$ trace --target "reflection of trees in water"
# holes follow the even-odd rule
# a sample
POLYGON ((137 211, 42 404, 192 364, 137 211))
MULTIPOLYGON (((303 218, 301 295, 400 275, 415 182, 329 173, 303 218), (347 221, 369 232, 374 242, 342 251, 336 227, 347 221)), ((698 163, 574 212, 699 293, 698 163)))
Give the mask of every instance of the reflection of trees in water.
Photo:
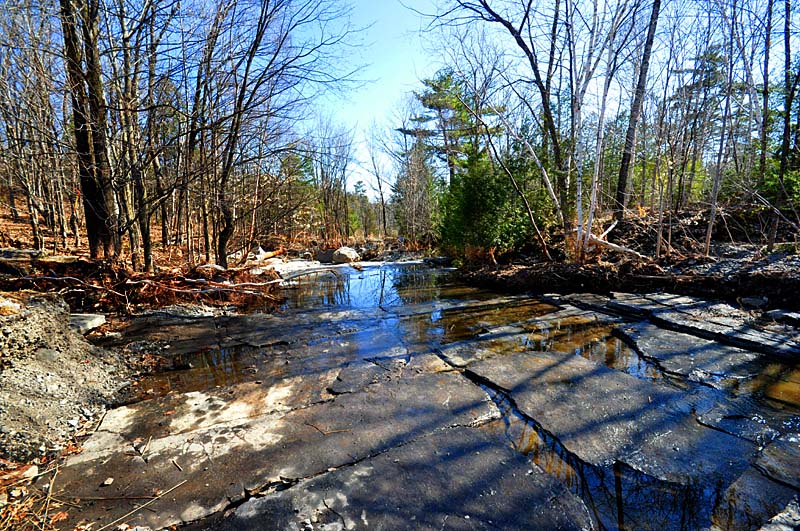
POLYGON ((401 269, 395 270, 395 277, 393 280, 395 290, 403 304, 414 304, 429 301, 439 296, 441 292, 441 288, 442 272, 423 268, 419 266, 411 266, 401 269))
POLYGON ((309 275, 290 295, 293 305, 299 308, 329 307, 333 306, 355 308, 385 308, 430 301, 438 296, 439 272, 419 265, 385 266, 378 268, 367 268, 360 272, 352 271, 323 272, 316 275, 309 275))
POLYGON ((164 395, 172 391, 186 392, 209 389, 219 386, 227 386, 245 380, 244 375, 248 362, 242 362, 242 354, 241 349, 223 348, 225 349, 211 349, 200 352, 175 356, 173 360, 173 366, 176 370, 159 373, 142 379, 139 386, 144 393, 151 389, 155 395, 164 395))
POLYGON ((685 485, 660 480, 635 470, 620 462, 616 462, 610 467, 599 467, 588 465, 571 453, 554 437, 520 414, 507 399, 487 388, 483 388, 490 394, 500 410, 506 423, 506 433, 516 449, 528 457, 547 474, 554 477, 574 493, 582 498, 601 530, 653 530, 664 531, 677 530, 686 531, 709 527, 713 509, 725 489, 725 485, 703 482, 699 479, 692 479, 685 485))
POLYGON ((326 271, 307 276, 290 292, 289 297, 294 307, 298 308, 309 309, 321 307, 347 305, 349 300, 349 285, 350 275, 326 271))
POLYGON ((653 379, 661 379, 661 373, 655 365, 640 356, 622 340, 613 335, 613 324, 597 324, 593 321, 574 323, 563 325, 560 320, 549 321, 543 320, 537 323, 537 329, 529 334, 528 347, 532 350, 546 352, 554 351, 558 352, 573 353, 587 359, 640 378, 653 379))

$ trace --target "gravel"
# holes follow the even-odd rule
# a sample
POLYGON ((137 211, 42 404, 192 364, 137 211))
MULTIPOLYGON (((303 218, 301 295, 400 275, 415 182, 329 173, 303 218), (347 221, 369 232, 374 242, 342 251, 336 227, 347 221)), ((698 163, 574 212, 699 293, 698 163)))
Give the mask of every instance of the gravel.
POLYGON ((42 457, 51 457, 60 453, 68 443, 102 416, 107 405, 113 402, 125 383, 127 368, 117 353, 93 346, 81 336, 69 329, 69 308, 58 295, 27 292, 0 293, 0 458, 18 462, 29 462, 42 457))

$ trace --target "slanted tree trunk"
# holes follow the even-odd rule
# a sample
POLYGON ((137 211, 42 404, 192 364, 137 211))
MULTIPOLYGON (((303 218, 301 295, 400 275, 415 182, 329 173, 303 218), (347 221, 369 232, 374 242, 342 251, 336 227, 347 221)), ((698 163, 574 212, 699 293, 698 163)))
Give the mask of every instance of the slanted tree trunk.
POLYGON ((651 13, 639 75, 630 114, 630 119, 626 135, 618 179, 615 204, 615 217, 618 221, 624 218, 625 201, 636 136, 636 130, 643 102, 652 48, 660 10, 661 0, 654 0, 651 13))
POLYGON ((768 0, 765 27, 765 37, 764 50, 762 104, 763 105, 761 129, 760 134, 760 149, 757 187, 761 188, 765 180, 768 145, 769 109, 769 66, 773 10, 774 0, 768 0))

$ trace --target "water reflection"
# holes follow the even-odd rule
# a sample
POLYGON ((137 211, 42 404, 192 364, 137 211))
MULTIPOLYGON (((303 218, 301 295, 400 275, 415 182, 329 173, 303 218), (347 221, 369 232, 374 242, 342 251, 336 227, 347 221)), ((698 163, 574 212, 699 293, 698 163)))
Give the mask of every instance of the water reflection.
POLYGON ((163 396, 172 392, 183 392, 202 391, 218 387, 227 386, 256 379, 257 372, 256 365, 258 361, 257 350, 249 347, 235 347, 220 349, 210 349, 194 353, 178 355, 171 359, 171 368, 146 377, 135 383, 140 398, 163 396))
POLYGON ((685 484, 672 483, 648 476, 620 462, 607 467, 592 466, 583 462, 563 447, 558 440, 532 421, 524 417, 504 396, 484 387, 502 413, 502 420, 485 426, 485 430, 503 433, 517 450, 530 458, 531 462, 546 473, 556 478, 571 491, 583 499, 601 530, 691 530, 707 528, 712 521, 717 501, 726 490, 724 485, 704 483, 694 479, 685 484))
POLYGON ((285 292, 286 300, 283 309, 332 308, 363 309, 380 308, 386 310, 406 305, 423 303, 446 298, 458 299, 476 295, 481 291, 455 284, 450 278, 451 270, 429 268, 420 263, 396 264, 364 267, 360 272, 350 268, 333 268, 311 275, 307 275, 285 292))
POLYGON ((598 324, 592 320, 571 318, 537 322, 537 329, 528 335, 530 350, 571 353, 639 378, 648 379, 660 379, 663 373, 652 363, 639 356, 629 345, 613 334, 614 325, 606 323, 598 324))

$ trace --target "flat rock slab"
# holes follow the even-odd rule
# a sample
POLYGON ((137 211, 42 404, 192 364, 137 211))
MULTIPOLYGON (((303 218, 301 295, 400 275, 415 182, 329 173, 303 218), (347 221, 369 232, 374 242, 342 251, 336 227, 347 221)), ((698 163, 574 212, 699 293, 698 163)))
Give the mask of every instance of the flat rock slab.
POLYGON ((313 529, 336 530, 417 530, 466 529, 481 530, 515 529, 582 530, 594 529, 585 505, 561 483, 532 465, 499 438, 476 429, 460 427, 438 431, 353 466, 338 469, 285 490, 246 502, 227 518, 213 525, 204 525, 195 529, 258 531, 267 529, 296 530, 313 529))
MULTIPOLYGON (((798 494, 796 490, 780 484, 770 479, 754 467, 750 467, 725 490, 720 497, 715 512, 713 529, 728 529, 739 530, 758 529, 766 522, 772 519, 779 520, 784 520, 787 507, 792 501, 797 499, 798 494)), ((772 531, 785 531, 796 530, 797 527, 771 527, 767 525, 762 529, 772 531)))
POLYGON ((691 297, 663 294, 635 295, 616 292, 606 305, 607 309, 623 313, 647 317, 657 325, 754 351, 794 359, 800 354, 800 331, 789 325, 772 325, 759 322, 760 312, 751 313, 723 303, 717 303, 691 297))
POLYGON ((618 460, 657 478, 682 483, 704 475, 730 479, 747 466, 755 447, 749 442, 700 425, 691 413, 686 413, 685 394, 669 386, 641 380, 573 355, 531 352, 511 355, 479 362, 468 369, 471 376, 505 392, 522 412, 559 440, 567 450, 586 463, 606 466, 618 460))
POLYGON ((331 394, 336 395, 359 392, 368 386, 382 381, 390 376, 391 369, 375 363, 367 362, 350 364, 339 372, 334 381, 329 384, 326 389, 331 394))
POLYGON ((724 380, 751 378, 758 374, 760 368, 753 363, 759 356, 753 352, 691 335, 672 331, 666 332, 661 328, 647 321, 621 326, 617 329, 642 356, 655 362, 666 372, 717 387, 723 387, 724 380))
POLYGON ((784 484, 800 490, 800 471, 797 466, 800 461, 800 435, 792 434, 776 440, 766 446, 754 465, 766 475, 784 484))
POLYGON ((696 410, 698 422, 707 426, 750 441, 760 447, 776 438, 783 428, 782 421, 792 421, 788 413, 780 414, 774 410, 766 411, 763 405, 749 397, 743 397, 734 399, 716 402, 705 410, 696 410))
POLYGON ((800 528, 800 504, 797 499, 794 499, 788 503, 785 509, 771 519, 760 531, 793 531, 800 528))
POLYGON ((439 346, 436 350, 446 362, 456 367, 463 368, 484 359, 488 359, 497 356, 511 353, 524 351, 528 349, 528 333, 523 327, 505 326, 484 333, 472 339, 459 341, 439 346))
POLYGON ((788 324, 796 327, 800 326, 800 312, 794 312, 783 310, 777 309, 766 312, 766 316, 771 319, 773 319, 778 322, 788 324))
POLYGON ((583 348, 592 341, 605 336, 610 336, 612 326, 621 322, 619 318, 603 313, 587 310, 570 305, 564 305, 560 310, 525 321, 522 325, 528 330, 528 343, 535 350, 546 350, 562 352, 574 352, 583 348))
POLYGON ((610 335, 612 326, 620 322, 618 318, 606 314, 581 309, 567 304, 562 309, 509 324, 485 328, 473 337, 440 346, 437 351, 447 362, 456 367, 464 368, 478 361, 498 356, 530 350, 552 350, 562 352, 574 352, 584 347, 599 336, 610 335))
POLYGON ((177 488, 125 521, 133 526, 140 525, 158 529, 201 519, 264 489, 325 473, 329 469, 351 465, 446 427, 473 425, 498 414, 480 388, 466 384, 462 376, 452 373, 412 374, 365 388, 363 392, 340 395, 335 399, 286 412, 271 410, 267 400, 288 391, 251 391, 246 399, 220 404, 216 401, 188 404, 168 415, 169 433, 138 437, 133 427, 150 425, 150 418, 139 418, 134 410, 115 412, 86 443, 84 452, 70 459, 59 475, 54 493, 66 499, 105 498, 93 502, 84 500, 80 509, 71 510, 65 527, 70 528, 82 520, 104 525, 127 513, 145 498, 177 488), (112 485, 102 486, 108 477, 114 477, 112 485), (261 407, 265 414, 254 415, 261 407))
POLYGON ((69 327, 73 330, 80 334, 84 334, 105 324, 106 320, 105 315, 99 314, 81 314, 74 313, 70 314, 69 327))

